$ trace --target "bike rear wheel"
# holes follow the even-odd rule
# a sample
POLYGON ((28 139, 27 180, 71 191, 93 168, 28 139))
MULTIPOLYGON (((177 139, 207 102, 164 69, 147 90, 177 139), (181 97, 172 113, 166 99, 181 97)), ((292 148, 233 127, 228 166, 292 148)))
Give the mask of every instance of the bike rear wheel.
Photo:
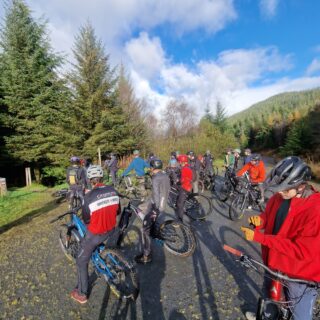
POLYGON ((248 202, 246 196, 245 198, 245 194, 239 193, 233 200, 230 205, 229 208, 229 215, 230 219, 234 221, 242 218, 246 209, 248 205, 248 202))
POLYGON ((111 274, 104 274, 104 277, 109 286, 111 290, 118 298, 122 298, 132 300, 136 300, 139 293, 139 284, 136 271, 132 264, 128 262, 121 252, 117 250, 110 249, 106 249, 104 252, 103 259, 110 273, 111 274))
POLYGON ((178 221, 170 220, 163 223, 160 227, 160 237, 164 242, 164 247, 171 253, 177 256, 183 257, 187 257, 193 254, 195 250, 196 246, 196 239, 194 234, 190 227, 185 225, 178 221))
POLYGON ((196 196, 192 196, 185 201, 185 207, 184 205, 186 215, 192 219, 195 220, 204 220, 206 217, 211 211, 211 203, 210 199, 203 195, 198 195, 196 196))
POLYGON ((59 232, 59 243, 62 250, 65 255, 68 259, 72 261, 76 259, 78 255, 80 248, 80 241, 81 237, 76 229, 71 229, 66 225, 62 225, 59 232))

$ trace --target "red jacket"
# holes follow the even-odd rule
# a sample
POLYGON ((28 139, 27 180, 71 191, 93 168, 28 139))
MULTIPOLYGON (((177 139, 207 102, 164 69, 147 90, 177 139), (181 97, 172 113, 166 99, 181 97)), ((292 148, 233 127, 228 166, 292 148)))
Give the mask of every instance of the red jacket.
POLYGON ((276 214, 283 200, 279 194, 276 194, 268 201, 265 212, 260 215, 263 221, 262 226, 256 229, 254 233, 254 240, 262 244, 262 256, 264 263, 273 269, 278 270, 286 274, 290 277, 316 281, 320 281, 320 193, 315 193, 306 198, 292 198, 288 214, 281 227, 277 235, 272 235, 276 214), (259 229, 264 229, 264 233, 261 233, 259 229))
POLYGON ((247 171, 249 172, 249 177, 250 175, 251 182, 255 183, 259 183, 264 182, 266 174, 265 167, 263 161, 258 161, 260 162, 256 165, 254 165, 250 162, 243 166, 243 168, 238 171, 237 174, 238 177, 241 176, 247 171))
POLYGON ((187 165, 181 168, 181 176, 180 181, 181 179, 181 185, 183 189, 189 192, 191 192, 192 188, 192 182, 193 174, 191 168, 187 165))

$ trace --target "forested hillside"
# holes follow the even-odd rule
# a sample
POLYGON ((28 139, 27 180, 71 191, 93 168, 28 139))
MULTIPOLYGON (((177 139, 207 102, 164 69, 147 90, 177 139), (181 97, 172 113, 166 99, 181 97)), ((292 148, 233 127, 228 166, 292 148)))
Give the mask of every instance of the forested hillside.
POLYGON ((320 156, 320 143, 319 139, 320 129, 320 89, 316 89, 301 92, 283 93, 256 104, 245 110, 230 117, 228 121, 234 133, 242 145, 260 149, 270 148, 274 149, 278 147, 281 155, 303 155, 308 157, 313 160, 319 160, 320 156))

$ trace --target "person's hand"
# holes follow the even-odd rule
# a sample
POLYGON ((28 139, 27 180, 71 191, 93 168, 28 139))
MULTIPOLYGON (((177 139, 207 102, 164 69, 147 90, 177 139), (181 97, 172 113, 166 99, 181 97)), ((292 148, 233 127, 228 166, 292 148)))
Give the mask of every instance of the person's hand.
POLYGON ((262 218, 261 220, 260 216, 256 215, 254 216, 252 216, 248 218, 249 225, 250 224, 254 226, 254 227, 258 227, 261 226, 262 222, 262 218))
POLYGON ((245 239, 249 241, 253 241, 254 237, 254 231, 250 229, 245 227, 241 227, 241 231, 243 231, 245 239))

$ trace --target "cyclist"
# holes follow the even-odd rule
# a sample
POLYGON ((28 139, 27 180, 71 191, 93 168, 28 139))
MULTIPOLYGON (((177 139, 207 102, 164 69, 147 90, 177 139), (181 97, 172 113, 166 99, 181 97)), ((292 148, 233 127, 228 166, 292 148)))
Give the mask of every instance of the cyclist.
POLYGON ((187 197, 187 196, 192 190, 192 178, 193 174, 192 170, 189 166, 188 164, 188 160, 189 160, 187 155, 180 155, 178 158, 181 168, 179 184, 179 188, 177 202, 177 206, 175 212, 178 218, 181 222, 183 221, 184 207, 185 201, 187 197))
POLYGON ((210 150, 207 150, 203 158, 204 158, 204 170, 207 175, 212 176, 213 176, 213 156, 211 154, 210 150))
POLYGON ((235 149, 232 151, 234 156, 234 161, 233 168, 234 170, 238 170, 240 164, 240 160, 241 156, 240 157, 241 151, 240 149, 235 149))
POLYGON ((118 166, 118 162, 117 155, 113 153, 111 153, 110 158, 108 165, 109 170, 111 175, 112 183, 113 186, 116 186, 117 182, 117 176, 118 166))
MULTIPOLYGON (((245 227, 241 228, 247 240, 260 243, 262 247, 262 257, 264 262, 269 268, 282 272, 290 277, 318 282, 320 282, 320 196, 307 182, 311 179, 311 169, 299 157, 291 156, 282 160, 273 168, 265 182, 267 189, 276 192, 267 203, 266 209, 262 214, 250 217, 249 222, 256 227, 255 231, 245 227)), ((294 320, 311 320, 313 307, 318 293, 315 289, 299 283, 287 282, 285 292, 286 300, 296 302, 292 310, 294 320)), ((256 318, 253 313, 247 312, 246 317, 251 320, 256 318)))
POLYGON ((74 197, 78 196, 80 199, 82 204, 83 202, 84 191, 87 186, 86 172, 84 168, 80 166, 80 158, 76 156, 72 156, 70 159, 71 164, 72 165, 67 168, 66 177, 66 182, 68 183, 70 191, 69 200, 70 204, 74 203, 73 202, 74 197))
POLYGON ((243 159, 243 165, 244 165, 250 162, 251 158, 251 149, 247 148, 244 150, 244 155, 245 155, 243 159))
POLYGON ((150 162, 151 173, 152 179, 152 193, 151 197, 147 202, 145 206, 140 206, 141 209, 145 212, 145 216, 143 222, 142 233, 143 253, 135 257, 135 261, 138 263, 142 263, 146 264, 152 261, 151 250, 151 245, 150 232, 157 232, 158 228, 157 221, 159 217, 165 210, 168 199, 168 197, 170 186, 170 181, 168 176, 163 170, 163 165, 162 161, 158 159, 155 159, 150 162))
POLYGON ((201 163, 199 159, 198 159, 193 151, 186 152, 189 159, 189 165, 192 170, 192 188, 194 193, 198 193, 198 189, 199 179, 201 168, 201 163))
POLYGON ((167 173, 170 179, 170 185, 176 187, 177 183, 179 180, 180 174, 180 170, 178 162, 175 158, 171 159, 170 158, 169 165, 166 169, 166 173, 167 173))
POLYGON ((248 172, 250 177, 250 182, 251 180, 252 184, 257 185, 260 191, 261 195, 260 199, 259 200, 260 203, 264 203, 264 192, 263 181, 264 183, 266 177, 266 173, 265 166, 259 154, 252 154, 250 162, 243 166, 243 168, 238 171, 236 175, 238 177, 242 176, 245 172, 248 172))
POLYGON ((93 252, 97 246, 113 235, 116 224, 116 216, 121 212, 119 197, 115 189, 111 186, 107 186, 101 183, 103 176, 103 171, 101 167, 97 165, 93 165, 88 168, 87 174, 93 189, 85 195, 82 210, 82 217, 84 222, 87 226, 87 232, 84 238, 81 242, 81 247, 76 261, 78 277, 77 285, 71 293, 71 297, 78 302, 82 304, 87 303, 88 285, 88 264, 93 252))
POLYGON ((224 160, 224 165, 227 167, 231 167, 233 170, 234 164, 234 160, 235 162, 234 155, 232 153, 232 149, 230 148, 228 148, 226 152, 226 154, 224 160))
POLYGON ((146 196, 145 181, 145 168, 149 168, 150 166, 145 160, 140 157, 140 151, 135 149, 133 153, 134 157, 134 158, 131 162, 126 170, 122 173, 122 177, 128 175, 128 174, 131 170, 135 170, 136 176, 138 183, 138 187, 141 192, 142 196, 146 196))

